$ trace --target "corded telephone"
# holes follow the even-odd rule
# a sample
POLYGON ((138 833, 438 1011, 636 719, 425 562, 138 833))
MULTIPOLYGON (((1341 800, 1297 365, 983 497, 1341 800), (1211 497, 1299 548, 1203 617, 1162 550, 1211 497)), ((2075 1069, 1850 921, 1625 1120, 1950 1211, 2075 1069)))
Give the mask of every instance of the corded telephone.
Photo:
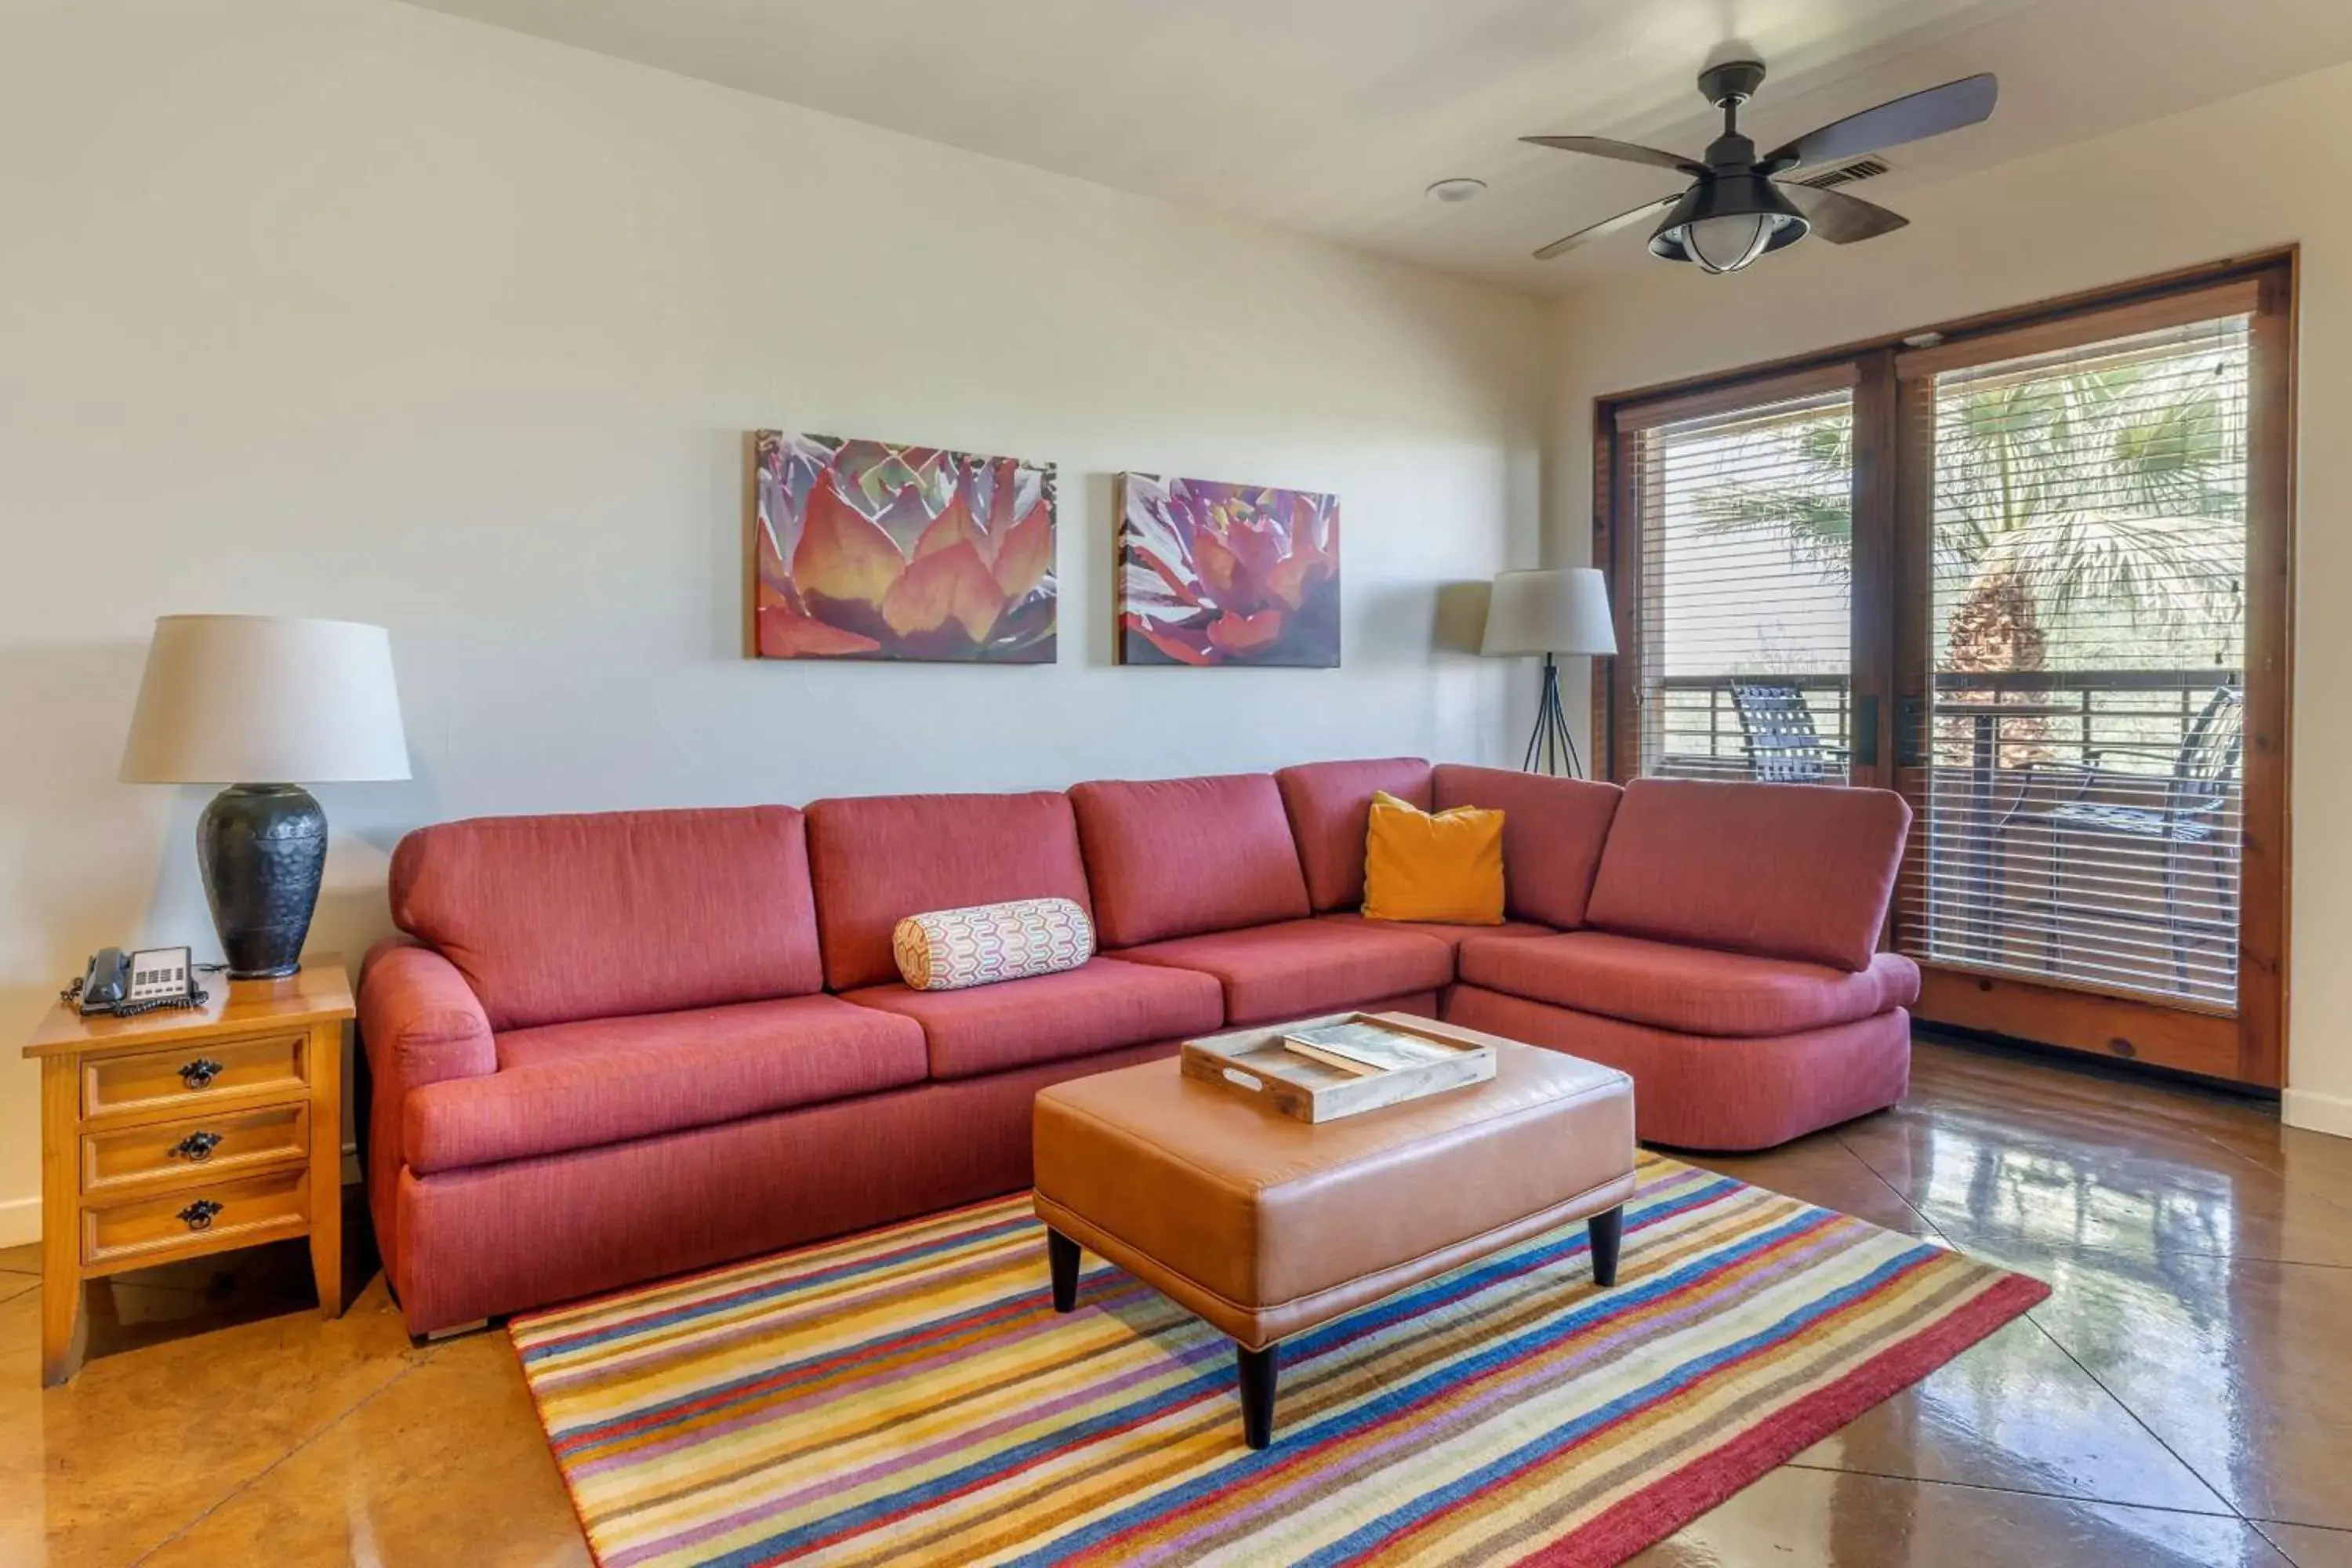
POLYGON ((84 1016, 100 1014, 125 1016, 167 1008, 190 1008, 203 1005, 208 995, 194 983, 196 971, 188 947, 137 951, 127 955, 120 948, 108 947, 91 956, 85 976, 63 993, 84 1016))

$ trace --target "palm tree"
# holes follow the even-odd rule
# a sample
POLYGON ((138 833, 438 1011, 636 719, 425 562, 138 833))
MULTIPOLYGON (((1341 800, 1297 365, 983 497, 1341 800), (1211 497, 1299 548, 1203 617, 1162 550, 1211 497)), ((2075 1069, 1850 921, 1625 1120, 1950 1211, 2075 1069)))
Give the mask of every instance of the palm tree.
MULTIPOLYGON (((1973 672, 2044 668, 2051 625, 2086 614, 2144 644, 2190 632, 2233 639, 2242 620, 2245 453, 2243 426, 2224 391, 2234 364, 2242 379, 2243 350, 2170 347, 2100 369, 2011 370, 1948 383, 1937 405, 1934 535, 1937 599, 1954 603, 1946 618, 1945 668, 1973 672)), ((1842 408, 1752 431, 1749 456, 1785 476, 1769 484, 1719 484, 1694 499, 1703 526, 1726 534, 1774 537, 1834 580, 1851 570, 1851 410, 1842 408)))

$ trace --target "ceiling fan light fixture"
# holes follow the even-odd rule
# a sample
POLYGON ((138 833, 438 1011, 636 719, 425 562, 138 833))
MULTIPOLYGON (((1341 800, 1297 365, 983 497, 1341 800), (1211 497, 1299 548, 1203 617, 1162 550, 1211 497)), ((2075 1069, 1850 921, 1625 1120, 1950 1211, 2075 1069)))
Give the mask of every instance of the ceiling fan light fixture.
POLYGON ((1698 220, 1681 231, 1682 245, 1688 258, 1706 272, 1719 274, 1741 269, 1760 256, 1783 220, 1764 214, 1716 216, 1698 220))
POLYGON ((1808 221, 1769 179, 1750 174, 1724 176, 1700 181, 1669 214, 1650 240, 1651 253, 1664 259, 1692 262, 1712 275, 1742 269, 1762 256, 1802 239, 1811 229, 1808 221))

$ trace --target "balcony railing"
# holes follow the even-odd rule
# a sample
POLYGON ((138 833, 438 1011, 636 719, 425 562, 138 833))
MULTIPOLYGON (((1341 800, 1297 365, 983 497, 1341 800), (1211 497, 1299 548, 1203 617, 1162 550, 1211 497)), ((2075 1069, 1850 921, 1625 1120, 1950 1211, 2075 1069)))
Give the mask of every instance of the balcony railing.
MULTIPOLYGON (((2197 718, 2217 687, 2240 685, 2238 671, 2203 668, 1936 673, 1937 703, 2011 702, 2037 711, 2000 722, 1999 766, 2006 769, 2055 762, 2088 766, 2095 754, 2105 771, 2168 774, 2197 718)), ((1850 742, 1851 684, 1843 674, 1813 673, 1666 676, 1655 696, 1664 712, 1649 772, 1685 776, 1744 777, 1750 772, 1748 749, 1731 689, 1738 682, 1760 682, 1797 687, 1812 715, 1825 749, 1843 756, 1850 742)), ((1944 716, 1934 724, 1934 763, 1940 767, 1972 766, 1975 725, 1967 716, 1944 716)))
POLYGON ((1796 687, 1802 698, 1822 743, 1825 773, 1833 781, 1843 779, 1849 745, 1850 679, 1842 673, 1666 676, 1654 700, 1663 710, 1663 721, 1646 729, 1656 752, 1645 761, 1645 772, 1669 776, 1744 778, 1752 773, 1746 734, 1732 694, 1735 683, 1758 682, 1796 687))

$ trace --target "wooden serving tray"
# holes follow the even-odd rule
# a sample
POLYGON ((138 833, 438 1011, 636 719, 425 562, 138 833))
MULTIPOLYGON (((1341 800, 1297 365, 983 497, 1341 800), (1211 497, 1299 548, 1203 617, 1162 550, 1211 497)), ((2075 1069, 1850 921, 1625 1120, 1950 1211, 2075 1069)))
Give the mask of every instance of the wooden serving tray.
POLYGON ((1495 1049, 1476 1037, 1430 1020, 1402 1014, 1348 1012, 1228 1032, 1184 1042, 1181 1048, 1181 1074, 1267 1103, 1288 1117, 1311 1123, 1328 1121, 1491 1079, 1496 1072, 1495 1049), (1282 1037, 1297 1029, 1350 1022, 1370 1022, 1433 1042, 1458 1054, 1450 1059, 1367 1075, 1354 1074, 1286 1048, 1282 1037))

